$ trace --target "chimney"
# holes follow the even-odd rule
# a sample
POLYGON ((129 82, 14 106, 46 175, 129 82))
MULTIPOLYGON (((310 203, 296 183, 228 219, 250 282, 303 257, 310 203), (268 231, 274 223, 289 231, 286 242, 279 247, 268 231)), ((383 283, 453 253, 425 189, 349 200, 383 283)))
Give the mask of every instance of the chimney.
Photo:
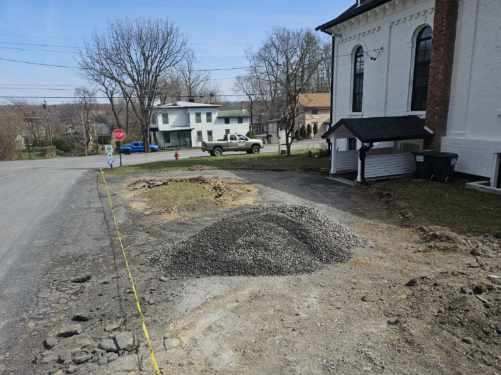
POLYGON ((426 118, 427 126, 435 131, 435 135, 433 141, 433 149, 440 150, 441 144, 441 139, 446 133, 449 105, 454 56, 458 13, 458 0, 436 0, 433 31, 432 60, 430 66, 428 92, 426 118))

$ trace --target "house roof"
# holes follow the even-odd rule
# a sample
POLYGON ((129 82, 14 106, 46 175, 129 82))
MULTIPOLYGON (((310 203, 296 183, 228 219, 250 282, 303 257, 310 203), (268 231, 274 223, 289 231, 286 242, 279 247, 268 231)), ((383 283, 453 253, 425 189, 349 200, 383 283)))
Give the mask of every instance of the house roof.
POLYGON ((316 30, 318 30, 326 32, 326 30, 334 26, 342 23, 350 19, 367 12, 375 8, 391 1, 392 0, 368 0, 364 3, 358 6, 356 3, 338 16, 332 20, 325 23, 317 27, 316 30))
POLYGON ((155 106, 154 109, 164 109, 185 108, 216 108, 221 106, 219 105, 211 104, 199 103, 183 101, 176 101, 176 102, 155 106))
POLYGON ((330 93, 307 93, 299 95, 299 104, 306 108, 330 108, 330 93))
POLYGON ((236 109, 238 110, 225 110, 219 111, 218 116, 219 117, 235 118, 244 117, 250 117, 249 113, 245 110, 240 110, 236 109))
POLYGON ((433 131, 425 126, 425 120, 417 116, 401 116, 397 117, 384 117, 362 118, 356 118, 342 119, 321 137, 327 138, 343 125, 357 138, 363 142, 377 142, 401 140, 412 139, 423 139, 433 135, 433 131))

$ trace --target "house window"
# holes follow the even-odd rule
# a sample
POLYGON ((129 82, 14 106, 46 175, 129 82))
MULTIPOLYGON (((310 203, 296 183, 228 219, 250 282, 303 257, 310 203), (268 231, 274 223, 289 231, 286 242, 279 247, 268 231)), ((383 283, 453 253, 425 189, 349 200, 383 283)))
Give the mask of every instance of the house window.
POLYGON ((171 142, 170 132, 162 132, 164 141, 164 143, 168 144, 172 143, 171 142))
POLYGON ((243 124, 243 118, 242 117, 238 117, 238 124, 243 124))
POLYGON ((162 116, 162 123, 165 124, 169 124, 169 114, 167 113, 163 113, 162 116))
POLYGON ((364 65, 364 53, 363 49, 360 45, 356 50, 354 55, 353 84, 353 91, 352 112, 362 112, 363 96, 364 65))
POLYGON ((202 131, 197 131, 197 142, 202 142, 203 140, 203 135, 202 131))
POLYGON ((206 122, 208 123, 212 123, 212 112, 207 112, 206 115, 206 122))
POLYGON ((197 123, 201 123, 202 121, 202 114, 200 112, 196 112, 198 113, 195 113, 195 122, 197 123))
POLYGON ((427 96, 428 92, 429 70, 431 62, 432 48, 432 27, 426 26, 417 34, 415 48, 414 72, 412 94, 411 111, 422 111, 426 110, 427 96))
POLYGON ((213 141, 213 132, 211 131, 207 131, 207 137, 209 142, 213 141))
POLYGON ((318 115, 319 111, 318 109, 312 109, 311 111, 312 115, 318 115))
POLYGON ((225 119, 224 117, 224 123, 226 124, 230 124, 230 118, 226 117, 225 119))
POLYGON ((225 134, 228 135, 230 134, 230 129, 225 129, 225 134))

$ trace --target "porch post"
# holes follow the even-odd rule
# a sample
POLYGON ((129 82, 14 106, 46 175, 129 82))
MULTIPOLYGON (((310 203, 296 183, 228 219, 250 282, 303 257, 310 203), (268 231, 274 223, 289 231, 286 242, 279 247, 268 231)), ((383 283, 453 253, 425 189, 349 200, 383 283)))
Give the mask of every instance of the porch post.
POLYGON ((360 151, 362 147, 362 143, 358 138, 356 141, 357 159, 358 166, 357 169, 357 181, 358 183, 362 183, 362 162, 360 158, 360 151))
POLYGON ((337 173, 336 166, 337 149, 336 148, 336 139, 335 135, 332 135, 330 139, 331 145, 331 163, 330 174, 333 175, 337 173))

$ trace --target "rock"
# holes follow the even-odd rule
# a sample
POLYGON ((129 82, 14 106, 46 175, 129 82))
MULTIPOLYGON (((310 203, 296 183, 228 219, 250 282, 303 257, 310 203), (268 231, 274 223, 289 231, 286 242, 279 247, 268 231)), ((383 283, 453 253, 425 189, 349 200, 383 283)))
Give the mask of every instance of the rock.
POLYGON ((174 338, 164 337, 163 341, 163 345, 166 351, 167 350, 173 349, 177 347, 181 344, 181 342, 178 338, 174 338))
POLYGON ((62 337, 66 338, 67 337, 71 337, 77 335, 79 335, 82 331, 80 324, 70 324, 62 327, 57 331, 56 336, 58 337, 62 337))
POLYGON ((361 299, 362 302, 368 302, 368 297, 366 296, 362 296, 361 299))
POLYGON ((393 325, 398 325, 400 322, 401 321, 397 318, 394 318, 387 320, 387 323, 390 325, 395 326, 393 325))
POLYGON ((484 293, 485 292, 485 288, 481 285, 475 285, 473 288, 473 292, 475 295, 479 295, 484 293))
POLYGON ((53 372, 51 372, 51 375, 64 375, 64 374, 63 370, 59 369, 57 370, 56 370, 53 372))
POLYGON ((43 343, 44 347, 49 350, 56 346, 58 342, 58 341, 56 338, 52 337, 48 337, 43 343))
POLYGON ((103 366, 107 364, 108 362, 107 358, 103 356, 104 357, 101 357, 99 358, 97 363, 99 364, 97 365, 103 366))
POLYGON ((108 332, 112 332, 117 330, 121 327, 122 323, 121 319, 120 321, 117 321, 111 322, 105 326, 105 331, 108 332))
POLYGON ((106 357, 108 361, 108 363, 111 362, 115 361, 118 357, 119 358, 118 354, 114 353, 108 353, 106 357))
POLYGON ((70 364, 72 361, 71 353, 67 352, 66 352, 59 354, 57 362, 61 364, 70 364))
POLYGON ((82 349, 87 349, 88 351, 92 351, 96 349, 97 345, 96 343, 91 337, 87 336, 81 336, 76 342, 76 344, 82 349))
POLYGON ((473 344, 473 339, 470 337, 465 337, 461 340, 465 343, 470 345, 473 344))
POLYGON ((78 365, 85 363, 91 360, 92 358, 92 354, 89 353, 84 351, 81 351, 73 353, 72 358, 74 363, 78 365))
POLYGON ((475 248, 476 249, 471 250, 470 254, 473 256, 477 256, 476 257, 483 255, 482 254, 479 249, 475 248))
POLYGON ((115 361, 110 369, 112 373, 123 372, 128 372, 137 371, 138 367, 138 363, 137 356, 135 355, 128 355, 119 358, 115 361))
POLYGON ((58 358, 57 354, 51 353, 46 353, 42 356, 41 363, 44 364, 48 364, 54 362, 56 362, 58 358))
POLYGON ((104 338, 106 339, 103 339, 99 342, 98 347, 106 352, 118 352, 118 348, 114 340, 109 338, 104 338))
POLYGON ((114 336, 115 342, 119 350, 130 351, 134 348, 134 338, 131 332, 122 332, 114 336))
POLYGON ((495 284, 501 285, 501 276, 495 275, 488 275, 487 277, 489 281, 490 281, 495 284))
POLYGON ((73 321, 80 322, 85 322, 90 320, 92 318, 89 316, 90 315, 83 312, 78 312, 80 313, 75 313, 72 318, 73 321))
POLYGON ((91 280, 92 276, 91 274, 84 274, 86 275, 81 275, 72 279, 71 281, 74 283, 85 283, 91 280))
POLYGON ((66 369, 66 373, 68 374, 72 374, 77 372, 78 370, 77 366, 71 365, 66 369))
POLYGON ((405 284, 408 287, 412 287, 417 285, 418 284, 418 280, 415 278, 414 278, 410 280, 405 284))
POLYGON ((163 276, 162 276, 158 279, 162 282, 167 282, 169 279, 167 277, 163 276))

